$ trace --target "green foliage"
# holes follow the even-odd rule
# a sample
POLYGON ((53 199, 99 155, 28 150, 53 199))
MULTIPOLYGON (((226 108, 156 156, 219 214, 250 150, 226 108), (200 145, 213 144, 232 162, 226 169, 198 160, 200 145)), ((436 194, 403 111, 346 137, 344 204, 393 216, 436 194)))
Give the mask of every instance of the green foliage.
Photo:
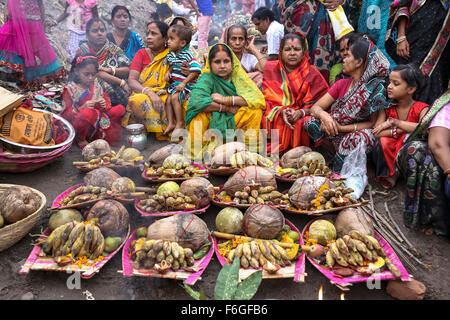
MULTIPOLYGON (((225 264, 219 274, 216 283, 214 291, 214 300, 251 300, 256 293, 262 281, 262 270, 259 270, 253 273, 239 284, 239 274, 240 258, 234 259, 233 265, 225 264)), ((193 289, 188 285, 184 283, 184 288, 187 293, 196 300, 207 300, 203 290, 199 292, 193 289)))

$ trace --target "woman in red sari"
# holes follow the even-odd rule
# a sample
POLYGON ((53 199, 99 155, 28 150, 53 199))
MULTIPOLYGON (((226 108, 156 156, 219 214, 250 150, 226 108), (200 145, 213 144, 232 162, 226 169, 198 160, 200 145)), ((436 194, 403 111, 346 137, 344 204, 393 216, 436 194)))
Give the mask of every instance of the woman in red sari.
POLYGON ((280 45, 279 56, 279 60, 267 62, 264 70, 263 85, 263 91, 266 101, 266 110, 262 122, 262 128, 267 130, 268 137, 273 138, 273 134, 272 130, 278 130, 278 134, 279 144, 275 140, 268 142, 267 151, 269 153, 282 152, 302 145, 306 146, 310 146, 310 139, 304 128, 304 124, 305 120, 309 114, 309 108, 321 97, 326 94, 329 88, 327 82, 316 68, 309 64, 308 50, 305 38, 299 34, 291 34, 284 35, 280 45), (293 118, 293 111, 302 111, 301 117, 295 120, 293 118))
POLYGON ((103 91, 102 87, 96 79, 99 68, 97 57, 87 55, 77 57, 73 60, 71 72, 68 85, 66 85, 63 91, 63 101, 64 109, 61 115, 66 119, 71 122, 75 129, 76 133, 76 141, 80 148, 84 148, 89 142, 98 139, 103 139, 112 145, 117 145, 121 139, 122 129, 120 124, 125 111, 125 107, 121 105, 111 106, 111 101, 108 95, 103 91))

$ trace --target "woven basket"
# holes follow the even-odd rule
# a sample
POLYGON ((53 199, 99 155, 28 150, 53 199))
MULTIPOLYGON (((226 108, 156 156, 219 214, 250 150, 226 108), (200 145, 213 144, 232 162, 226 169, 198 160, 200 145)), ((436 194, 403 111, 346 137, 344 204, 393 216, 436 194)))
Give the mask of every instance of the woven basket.
MULTIPOLYGON (((7 225, 0 229, 0 252, 10 247, 22 239, 35 225, 39 221, 40 217, 46 206, 47 200, 44 194, 39 191, 35 189, 31 188, 41 199, 41 204, 39 208, 34 213, 23 219, 13 224, 7 225)), ((0 195, 6 189, 13 186, 18 186, 11 184, 0 184, 0 195)))
POLYGON ((28 154, 18 154, 0 153, 0 172, 8 172, 17 173, 30 172, 38 169, 48 164, 61 156, 69 150, 72 144, 70 143, 66 145, 55 150, 49 152, 28 154))

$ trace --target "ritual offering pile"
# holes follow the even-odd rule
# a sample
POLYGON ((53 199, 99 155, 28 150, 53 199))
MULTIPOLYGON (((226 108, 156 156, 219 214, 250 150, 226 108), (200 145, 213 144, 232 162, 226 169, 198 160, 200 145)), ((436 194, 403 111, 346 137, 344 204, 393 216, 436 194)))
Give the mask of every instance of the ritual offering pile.
POLYGON ((331 177, 332 173, 331 169, 327 166, 324 157, 320 153, 312 151, 307 147, 302 146, 291 150, 284 155, 275 170, 278 177, 285 179, 294 180, 301 177, 310 175, 319 176, 331 177))
MULTIPOLYGON (((217 196, 221 201, 228 202, 232 202, 236 204, 248 205, 259 204, 282 205, 288 205, 287 201, 289 198, 287 194, 283 194, 277 191, 276 188, 272 186, 262 187, 258 184, 255 183, 245 187, 242 191, 238 191, 232 196, 228 195, 226 191, 221 191, 217 196)), ((219 191, 218 189, 215 190, 219 191)))
POLYGON ((149 167, 144 170, 144 178, 155 179, 155 180, 162 179, 186 179, 190 178, 203 176, 207 175, 208 171, 192 164, 187 158, 182 155, 178 154, 173 154, 166 158, 160 167, 149 167))

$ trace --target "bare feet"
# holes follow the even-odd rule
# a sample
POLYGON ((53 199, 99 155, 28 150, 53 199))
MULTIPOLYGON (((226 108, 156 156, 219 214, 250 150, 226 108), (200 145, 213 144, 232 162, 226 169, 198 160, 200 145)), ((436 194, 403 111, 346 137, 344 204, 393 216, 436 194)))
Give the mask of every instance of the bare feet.
POLYGON ((383 178, 381 181, 381 183, 382 187, 386 189, 390 189, 394 187, 398 178, 398 177, 396 174, 395 176, 383 178))
POLYGON ((163 133, 163 135, 168 136, 170 132, 174 130, 175 129, 175 125, 173 124, 169 124, 166 129, 163 133))
POLYGON ((434 232, 433 228, 430 227, 426 228, 428 227, 425 227, 421 228, 418 230, 428 236, 431 236, 434 232))

